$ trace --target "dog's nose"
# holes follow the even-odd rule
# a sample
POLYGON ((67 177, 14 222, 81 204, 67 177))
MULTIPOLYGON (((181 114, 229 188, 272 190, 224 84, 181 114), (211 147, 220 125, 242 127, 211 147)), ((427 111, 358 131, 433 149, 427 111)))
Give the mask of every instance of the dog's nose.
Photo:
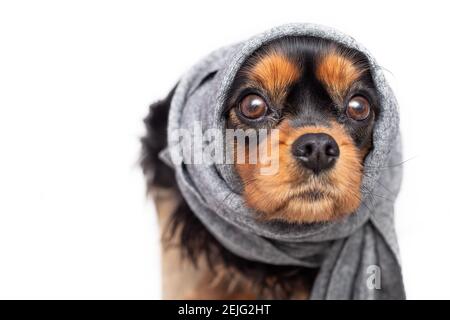
POLYGON ((339 148, 335 140, 330 135, 323 133, 309 133, 301 136, 292 144, 292 152, 293 154, 303 166, 311 170, 316 174, 320 173, 320 172, 330 168, 334 165, 340 153, 339 148))

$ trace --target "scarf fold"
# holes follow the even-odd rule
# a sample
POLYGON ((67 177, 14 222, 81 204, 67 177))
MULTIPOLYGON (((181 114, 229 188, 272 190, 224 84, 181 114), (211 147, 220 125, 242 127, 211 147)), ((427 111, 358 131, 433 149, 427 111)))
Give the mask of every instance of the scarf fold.
MULTIPOLYGON (((328 27, 310 24, 291 24, 272 29, 241 43, 219 49, 203 59, 181 78, 170 106, 168 130, 168 147, 159 156, 175 170, 177 183, 185 199, 194 213, 222 245, 235 254, 246 259, 277 265, 292 265, 320 268, 312 290, 311 299, 405 299, 405 294, 403 286, 398 248, 393 219, 393 202, 399 190, 401 179, 401 145, 398 123, 397 102, 380 69, 368 51, 350 37, 328 27), (363 200, 357 211, 339 221, 311 224, 288 224, 280 222, 264 222, 255 219, 255 213, 245 205, 241 192, 242 188, 233 165, 216 163, 200 164, 190 164, 185 161, 177 161, 175 155, 182 153, 183 144, 170 136, 181 128, 191 132, 195 130, 194 125, 200 123, 202 133, 213 127, 225 132, 225 121, 223 114, 226 96, 235 76, 243 62, 256 50, 266 43, 285 36, 311 36, 328 39, 362 52, 368 59, 381 103, 381 111, 373 132, 373 149, 366 158, 362 188, 363 200)), ((204 141, 206 146, 218 141, 204 141)))

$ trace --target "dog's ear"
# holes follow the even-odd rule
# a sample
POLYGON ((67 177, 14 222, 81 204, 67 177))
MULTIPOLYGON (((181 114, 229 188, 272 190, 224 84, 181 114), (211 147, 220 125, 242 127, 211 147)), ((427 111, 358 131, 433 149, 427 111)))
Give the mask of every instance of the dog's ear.
POLYGON ((144 122, 146 129, 146 135, 141 140, 142 147, 140 164, 147 180, 147 188, 149 189, 154 186, 169 188, 175 184, 174 173, 172 169, 159 158, 159 154, 167 145, 167 129, 168 117, 170 106, 176 87, 175 86, 165 99, 156 102, 149 106, 149 113, 144 120, 144 122))

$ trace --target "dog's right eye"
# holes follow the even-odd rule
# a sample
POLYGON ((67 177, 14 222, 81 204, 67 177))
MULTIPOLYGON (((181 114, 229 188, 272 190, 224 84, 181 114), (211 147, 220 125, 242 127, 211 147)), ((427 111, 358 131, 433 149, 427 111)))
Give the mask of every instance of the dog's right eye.
POLYGON ((239 110, 241 114, 245 117, 249 119, 254 120, 258 119, 262 117, 266 114, 268 108, 265 100, 261 97, 255 94, 249 94, 242 99, 239 104, 239 110))
POLYGON ((351 118, 355 120, 360 121, 367 119, 370 114, 371 110, 370 104, 369 103, 366 98, 365 98, 361 96, 354 96, 348 103, 348 105, 346 111, 347 115, 351 118))

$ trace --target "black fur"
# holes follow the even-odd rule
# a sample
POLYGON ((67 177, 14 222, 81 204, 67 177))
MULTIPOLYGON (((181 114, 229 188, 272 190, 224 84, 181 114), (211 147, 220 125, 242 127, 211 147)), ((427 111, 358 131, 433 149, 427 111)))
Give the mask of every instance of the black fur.
POLYGON ((154 186, 162 187, 166 188, 176 186, 173 170, 159 159, 159 152, 164 149, 167 144, 167 133, 168 113, 171 101, 176 88, 176 85, 164 100, 159 101, 153 104, 149 108, 149 115, 143 120, 146 128, 146 136, 141 139, 142 151, 140 164, 147 179, 147 188, 154 186))

